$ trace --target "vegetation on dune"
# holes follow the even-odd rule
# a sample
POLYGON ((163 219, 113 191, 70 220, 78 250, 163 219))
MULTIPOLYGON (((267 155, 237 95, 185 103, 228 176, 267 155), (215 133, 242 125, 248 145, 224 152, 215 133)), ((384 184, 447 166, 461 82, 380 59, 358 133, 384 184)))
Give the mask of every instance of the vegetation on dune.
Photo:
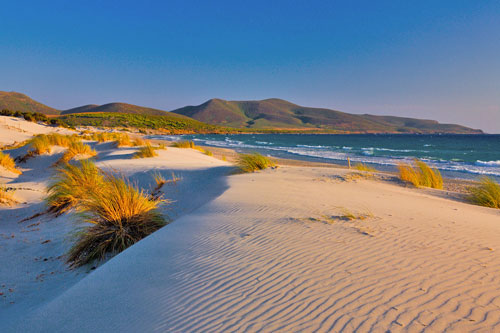
POLYGON ((0 185, 0 205, 10 206, 16 203, 18 202, 14 199, 12 194, 4 187, 0 185))
POLYGON ((213 153, 209 150, 204 150, 203 153, 208 156, 213 156, 213 153))
POLYGON ((138 158, 148 158, 158 156, 158 154, 152 146, 148 144, 148 145, 139 148, 139 149, 133 156, 133 158, 137 159, 138 158))
POLYGON ((16 165, 14 160, 9 154, 3 153, 1 150, 0 153, 0 166, 1 166, 10 171, 18 174, 22 174, 22 172, 16 168, 16 165))
POLYGON ((420 160, 414 159, 415 166, 408 164, 401 163, 398 167, 401 180, 412 183, 415 187, 427 187, 439 189, 443 189, 443 179, 438 169, 433 169, 429 167, 426 163, 420 160))
POLYGON ((133 145, 131 140, 128 134, 124 133, 115 133, 115 143, 117 147, 131 146, 133 145))
POLYGON ((252 172, 266 169, 272 167, 276 167, 277 165, 273 160, 258 153, 254 153, 250 154, 239 154, 237 161, 237 165, 242 172, 252 172))
POLYGON ((469 188, 469 198, 470 202, 478 205, 487 207, 500 209, 500 185, 491 178, 484 175, 480 180, 479 185, 469 188))
POLYGON ((88 160, 82 160, 75 165, 67 164, 62 167, 57 169, 57 173, 55 178, 49 187, 46 202, 48 206, 48 212, 58 216, 75 207, 83 200, 87 198, 90 193, 95 193, 101 190, 104 182, 102 174, 92 161, 88 160))
POLYGON ((137 189, 125 179, 106 174, 102 191, 94 192, 82 203, 83 216, 81 221, 92 224, 76 234, 76 243, 69 251, 68 262, 72 266, 81 266, 96 260, 103 260, 107 254, 113 254, 121 252, 138 241, 154 232, 167 223, 157 208, 161 200, 152 198, 142 191, 137 189))
POLYGON ((172 142, 172 147, 179 148, 188 148, 195 149, 196 147, 195 143, 192 141, 178 141, 173 143, 172 142))
POLYGON ((374 172, 378 171, 373 167, 366 165, 368 164, 361 163, 359 163, 355 165, 354 168, 359 171, 374 172))
POLYGON ((88 145, 81 142, 72 142, 68 147, 68 149, 63 155, 59 161, 59 163, 66 163, 68 162, 75 157, 79 155, 89 157, 93 157, 97 155, 97 152, 88 145))

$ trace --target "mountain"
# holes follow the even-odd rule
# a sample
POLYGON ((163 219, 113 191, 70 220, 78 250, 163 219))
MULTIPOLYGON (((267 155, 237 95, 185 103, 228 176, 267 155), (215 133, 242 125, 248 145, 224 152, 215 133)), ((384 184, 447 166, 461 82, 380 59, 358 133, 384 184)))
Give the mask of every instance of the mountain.
POLYGON ((183 115, 214 125, 242 128, 261 129, 297 129, 334 130, 344 132, 379 133, 445 133, 478 134, 482 131, 455 124, 442 124, 436 121, 401 117, 351 114, 330 109, 306 107, 300 106, 284 100, 274 98, 258 101, 228 101, 220 99, 212 99, 198 106, 188 106, 171 111, 183 115))
POLYGON ((168 114, 166 111, 150 108, 138 106, 130 104, 122 103, 108 103, 110 104, 98 105, 87 105, 67 110, 62 111, 61 114, 64 115, 78 113, 92 113, 96 112, 113 113, 127 113, 132 114, 155 115, 164 115, 168 114))
POLYGON ((30 112, 35 112, 42 113, 48 115, 55 115, 59 114, 59 111, 55 109, 38 102, 25 95, 21 93, 13 92, 6 92, 0 91, 0 110, 7 109, 11 111, 30 112))

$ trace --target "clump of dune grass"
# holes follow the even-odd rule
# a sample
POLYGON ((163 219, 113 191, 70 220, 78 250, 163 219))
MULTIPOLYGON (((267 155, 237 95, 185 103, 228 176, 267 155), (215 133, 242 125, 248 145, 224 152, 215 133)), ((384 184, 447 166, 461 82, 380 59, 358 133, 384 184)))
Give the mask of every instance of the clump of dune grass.
POLYGON ((82 160, 75 165, 67 164, 57 169, 57 173, 53 181, 48 188, 48 196, 45 201, 48 207, 48 212, 58 216, 75 207, 85 199, 92 193, 96 193, 101 190, 104 182, 102 174, 92 161, 88 160, 82 160))
POLYGON ((203 153, 208 156, 213 156, 213 153, 209 150, 204 150, 203 153))
POLYGON ((376 172, 377 170, 373 167, 366 165, 368 164, 361 163, 359 163, 355 165, 354 168, 359 171, 372 172, 376 172))
POLYGON ((276 163, 273 160, 258 153, 253 153, 249 154, 239 154, 237 161, 237 165, 242 172, 252 172, 266 169, 272 167, 276 167, 276 163))
POLYGON ((75 157, 79 155, 89 157, 93 157, 97 155, 97 152, 94 150, 88 145, 81 142, 72 142, 69 146, 67 151, 66 151, 58 162, 59 163, 66 163, 68 162, 75 157))
POLYGON ((1 150, 0 153, 0 166, 1 166, 10 171, 17 174, 22 174, 22 172, 16 168, 16 165, 14 160, 9 154, 3 153, 1 150))
POLYGON ((150 144, 149 140, 145 140, 141 138, 137 138, 133 140, 132 145, 135 146, 141 146, 150 145, 150 144))
POLYGON ((0 205, 11 206, 17 202, 13 197, 13 195, 4 187, 0 185, 0 205))
POLYGON ((469 201, 473 203, 478 205, 487 207, 500 209, 500 185, 491 178, 486 176, 482 176, 477 186, 471 187, 468 189, 469 193, 469 201))
POLYGON ((124 133, 115 133, 115 143, 117 147, 131 146, 133 145, 131 140, 128 134, 124 133))
POLYGON ((177 141, 179 142, 174 142, 172 145, 172 147, 179 148, 190 148, 195 149, 196 147, 196 146, 193 141, 177 141))
POLYGON ((162 200, 158 199, 152 199, 145 193, 135 187, 125 179, 109 175, 105 175, 105 185, 102 191, 91 193, 90 197, 82 202, 82 222, 91 224, 76 234, 76 244, 70 249, 67 261, 72 266, 81 266, 96 260, 102 260, 109 254, 115 254, 124 250, 138 241, 154 232, 166 224, 166 221, 158 210, 158 206, 162 200))
POLYGON ((415 187, 429 187, 439 189, 443 189, 443 180, 441 175, 438 169, 433 169, 428 166, 425 162, 415 159, 414 162, 415 166, 408 164, 403 164, 403 163, 398 166, 400 178, 401 180, 412 183, 415 187))
POLYGON ((157 144, 159 145, 155 147, 156 149, 161 150, 166 150, 167 148, 165 144, 163 143, 159 143, 161 144, 157 144))
POLYGON ((368 211, 362 212, 363 213, 355 212, 354 212, 346 208, 342 208, 341 210, 342 214, 340 215, 340 219, 351 221, 356 220, 365 220, 374 216, 372 212, 368 211))
POLYGON ((158 156, 158 154, 155 150, 151 145, 145 145, 147 146, 141 147, 139 149, 133 156, 134 159, 141 158, 148 158, 158 156))
POLYGON ((50 153, 52 150, 52 144, 51 144, 47 135, 39 135, 35 137, 34 137, 31 142, 30 144, 33 150, 33 151, 36 155, 40 155, 46 153, 50 153))

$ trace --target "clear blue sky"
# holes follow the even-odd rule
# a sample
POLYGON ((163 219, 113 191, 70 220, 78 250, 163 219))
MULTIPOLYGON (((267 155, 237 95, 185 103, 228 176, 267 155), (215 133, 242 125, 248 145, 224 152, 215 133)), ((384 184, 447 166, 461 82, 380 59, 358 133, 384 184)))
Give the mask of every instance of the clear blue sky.
POLYGON ((460 123, 500 134, 500 1, 451 0, 383 1, 138 1, 18 1, 4 1, 2 8, 0 38, 0 90, 23 92, 47 105, 62 109, 93 103, 98 104, 119 101, 168 110, 186 105, 199 104, 212 97, 236 100, 278 97, 306 106, 328 107, 348 112, 398 115, 436 119, 441 121, 460 123))

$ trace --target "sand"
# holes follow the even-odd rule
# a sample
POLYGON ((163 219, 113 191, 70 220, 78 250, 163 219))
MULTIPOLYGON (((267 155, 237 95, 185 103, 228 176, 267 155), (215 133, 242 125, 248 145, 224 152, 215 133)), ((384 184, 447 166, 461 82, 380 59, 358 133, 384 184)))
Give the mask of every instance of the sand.
MULTIPOLYGON (((500 211, 471 205, 439 191, 414 189, 395 183, 366 179, 346 181, 349 170, 333 168, 286 166, 257 173, 233 175, 229 164, 194 150, 169 148, 154 159, 130 160, 133 148, 114 149, 106 144, 96 145, 99 166, 121 170, 145 189, 152 184, 151 173, 158 169, 167 177, 172 171, 183 178, 177 185, 165 189, 165 196, 177 202, 163 211, 174 218, 173 222, 95 269, 67 270, 62 257, 68 247, 67 234, 75 227, 71 214, 55 219, 41 219, 35 228, 17 223, 17 219, 38 209, 44 192, 20 194, 30 203, 13 208, 0 208, 0 257, 9 269, 0 270, 0 291, 5 293, 0 310, 0 331, 12 332, 122 331, 221 332, 353 332, 408 332, 474 331, 487 332, 500 330, 500 264, 497 259, 500 248, 500 211), (363 215, 362 219, 347 220, 348 214, 363 215), (23 228, 40 230, 22 233, 23 228)), ((16 186, 34 187, 42 191, 52 171, 44 166, 57 156, 40 156, 25 168, 39 169, 37 176, 4 177, 16 186)))

